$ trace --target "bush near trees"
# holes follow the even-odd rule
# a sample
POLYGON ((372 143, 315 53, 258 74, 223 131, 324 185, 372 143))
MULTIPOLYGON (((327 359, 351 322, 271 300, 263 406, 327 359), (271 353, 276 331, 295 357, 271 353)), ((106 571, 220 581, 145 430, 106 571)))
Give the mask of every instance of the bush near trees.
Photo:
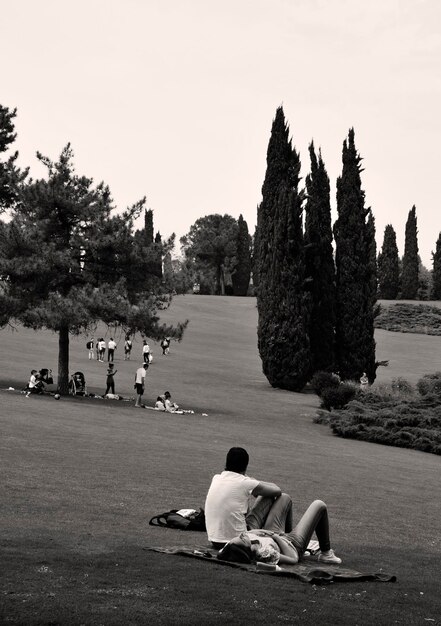
POLYGON ((365 209, 365 194, 361 187, 361 158, 357 152, 354 139, 354 131, 352 128, 343 145, 343 171, 337 182, 337 200, 338 218, 334 226, 334 233, 336 245, 336 350, 338 369, 342 378, 347 380, 354 379, 358 380, 365 371, 371 383, 375 380, 376 373, 374 329, 374 308, 376 297, 376 260, 373 218, 370 209, 365 209))
POLYGON ((9 209, 10 221, 0 221, 0 275, 3 281, 0 297, 0 325, 17 322, 34 329, 47 328, 59 334, 58 381, 59 392, 67 395, 69 376, 69 335, 85 332, 99 320, 131 332, 139 331, 156 339, 166 334, 181 339, 186 323, 173 327, 160 324, 158 311, 168 306, 171 297, 161 288, 161 280, 147 270, 156 258, 156 249, 142 244, 142 238, 133 235, 133 222, 143 208, 144 199, 122 213, 112 215, 113 206, 109 189, 102 183, 94 187, 92 179, 75 174, 72 152, 69 143, 63 150, 57 163, 38 153, 38 159, 47 168, 47 178, 16 184, 14 190, 15 199, 9 209))
POLYGON ((394 332, 412 333, 434 335, 441 335, 441 308, 434 306, 423 304, 397 303, 397 304, 381 307, 380 313, 375 319, 375 327, 394 332))
POLYGON ((418 393, 407 381, 399 380, 393 381, 391 387, 377 386, 365 391, 359 391, 343 410, 336 410, 326 416, 322 413, 317 416, 315 422, 328 423, 335 434, 342 437, 358 439, 382 444, 415 449, 441 455, 441 372, 426 376, 417 383, 418 393))
POLYGON ((258 347, 264 373, 272 386, 295 391, 302 390, 311 374, 311 358, 308 332, 309 328, 309 304, 305 286, 305 264, 302 222, 302 209, 303 193, 299 190, 300 172, 300 161, 297 152, 293 149, 283 110, 279 107, 272 125, 267 154, 267 167, 262 190, 262 201, 258 209, 257 226, 257 247, 255 251, 258 273, 257 303, 258 313, 258 347))
POLYGON ((385 227, 383 243, 382 249, 378 256, 378 279, 379 297, 383 299, 395 300, 398 296, 400 279, 400 274, 399 255, 396 240, 396 234, 393 226, 389 224, 385 227))
POLYGON ((311 312, 309 328, 309 335, 312 359, 312 371, 327 370, 333 371, 335 364, 335 310, 336 302, 335 269, 332 242, 333 238, 332 234, 329 178, 320 151, 317 158, 313 142, 309 146, 311 166, 311 171, 306 178, 307 199, 305 209, 305 261, 307 281, 307 288, 311 296, 311 312))
POLYGON ((409 212, 405 230, 405 244, 404 253, 402 261, 401 290, 401 298, 412 300, 417 299, 419 284, 418 278, 420 261, 418 253, 417 224, 416 209, 415 204, 409 212))

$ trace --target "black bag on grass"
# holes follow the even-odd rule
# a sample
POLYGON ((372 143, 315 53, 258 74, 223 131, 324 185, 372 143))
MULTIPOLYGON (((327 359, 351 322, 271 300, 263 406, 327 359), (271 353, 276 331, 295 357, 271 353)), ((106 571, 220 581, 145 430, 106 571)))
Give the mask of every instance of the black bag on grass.
POLYGON ((205 516, 203 508, 183 516, 176 510, 172 510, 153 517, 149 520, 149 525, 155 526, 166 527, 175 529, 197 531, 206 531, 205 520, 205 516))

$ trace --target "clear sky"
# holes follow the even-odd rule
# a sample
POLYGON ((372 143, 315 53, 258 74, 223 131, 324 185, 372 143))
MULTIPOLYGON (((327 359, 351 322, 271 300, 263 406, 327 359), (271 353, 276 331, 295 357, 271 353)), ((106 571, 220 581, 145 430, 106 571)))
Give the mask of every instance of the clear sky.
POLYGON ((335 213, 335 180, 341 172, 341 147, 351 125, 355 128, 356 146, 364 159, 363 186, 376 219, 377 242, 381 247, 385 225, 391 223, 397 232, 399 251, 403 254, 405 221, 413 203, 417 209, 420 255, 428 267, 441 226, 440 167, 441 111, 441 2, 434 0, 18 0, 0 0, 0 37, 1 55, 0 104, 18 109, 16 125, 20 165, 30 165, 33 178, 44 175, 35 158, 37 149, 54 160, 68 141, 74 147, 77 172, 109 184, 116 204, 122 209, 146 195, 154 214, 155 231, 183 236, 198 217, 213 213, 243 214, 253 234, 266 164, 266 152, 271 125, 277 106, 283 105, 294 143, 301 156, 303 179, 309 171, 308 143, 312 140, 320 148, 331 180, 333 208, 335 213))

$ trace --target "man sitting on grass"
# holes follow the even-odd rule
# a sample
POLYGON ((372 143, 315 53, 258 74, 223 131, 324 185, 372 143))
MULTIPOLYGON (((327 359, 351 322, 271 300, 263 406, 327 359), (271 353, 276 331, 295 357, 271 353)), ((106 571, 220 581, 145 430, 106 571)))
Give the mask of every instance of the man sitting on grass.
POLYGON ((292 500, 287 494, 283 494, 280 488, 273 483, 259 481, 246 475, 249 459, 249 455, 244 448, 234 447, 229 450, 226 459, 225 471, 213 477, 206 499, 205 506, 206 527, 209 540, 216 549, 220 549, 229 541, 248 529, 271 528, 289 533, 292 529, 292 500), (253 506, 249 506, 250 496, 257 498, 253 506))

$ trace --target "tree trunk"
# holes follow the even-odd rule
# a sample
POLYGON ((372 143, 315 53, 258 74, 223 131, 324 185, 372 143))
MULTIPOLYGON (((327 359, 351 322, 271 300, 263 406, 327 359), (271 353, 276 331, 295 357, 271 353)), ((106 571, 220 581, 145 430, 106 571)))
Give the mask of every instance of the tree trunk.
POLYGON ((63 326, 59 331, 59 344, 58 367, 58 392, 62 395, 68 395, 69 373, 69 330, 68 326, 63 326))
POLYGON ((225 285, 224 270, 223 266, 221 266, 219 274, 220 289, 220 293, 223 297, 225 294, 225 285))

